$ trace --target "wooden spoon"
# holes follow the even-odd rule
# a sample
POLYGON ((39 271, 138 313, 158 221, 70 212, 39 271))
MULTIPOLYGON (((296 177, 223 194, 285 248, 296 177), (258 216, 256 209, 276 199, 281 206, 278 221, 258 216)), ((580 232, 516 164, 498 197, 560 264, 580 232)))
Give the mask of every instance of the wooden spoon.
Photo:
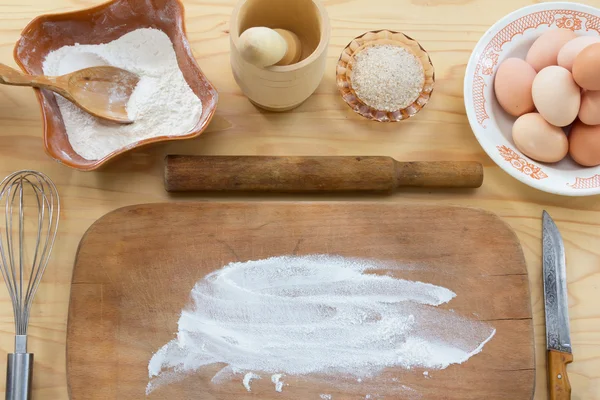
POLYGON ((93 67, 76 71, 72 73, 56 77, 27 75, 0 63, 0 83, 8 85, 33 87, 47 89, 59 94, 90 114, 103 119, 123 124, 129 124, 134 122, 128 118, 126 106, 129 99, 139 80, 138 76, 128 71, 119 68, 108 66, 93 67))

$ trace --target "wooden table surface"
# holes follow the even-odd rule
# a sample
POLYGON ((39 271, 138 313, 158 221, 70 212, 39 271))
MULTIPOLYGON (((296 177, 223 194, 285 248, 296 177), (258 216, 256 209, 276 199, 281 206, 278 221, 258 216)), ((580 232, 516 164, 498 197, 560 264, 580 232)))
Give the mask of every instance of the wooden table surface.
MULTIPOLYGON (((75 252, 82 235, 95 220, 107 212, 126 205, 149 202, 224 199, 220 197, 168 196, 162 183, 162 161, 165 154, 264 155, 388 155, 400 160, 477 160, 485 165, 484 187, 474 191, 410 191, 387 197, 345 197, 336 199, 455 204, 480 207, 496 213, 512 226, 522 243, 528 264, 534 313, 537 362, 536 399, 547 399, 545 371, 545 341, 541 273, 541 212, 546 208, 554 218, 564 237, 566 246, 571 327, 575 362, 568 367, 575 400, 600 399, 600 197, 570 198, 546 194, 527 187, 500 170, 483 152, 471 131, 465 115, 462 92, 464 71, 471 51, 484 31, 498 19, 513 10, 534 2, 527 0, 325 0, 333 28, 326 75, 316 93, 298 109, 286 114, 270 114, 259 111, 248 102, 234 82, 229 65, 228 21, 235 0, 190 0, 185 2, 188 34, 194 52, 202 69, 220 92, 219 109, 208 130, 196 140, 152 147, 129 153, 100 172, 82 173, 57 164, 44 154, 39 108, 32 89, 0 86, 0 176, 20 169, 35 169, 47 173, 58 185, 64 206, 59 234, 53 256, 34 304, 30 324, 30 349, 36 356, 34 386, 36 399, 68 399, 65 372, 65 337, 70 283, 75 252), (368 30, 383 28, 400 30, 420 41, 429 52, 436 69, 436 89, 428 106, 416 117, 407 122, 384 125, 367 121, 354 114, 338 96, 334 78, 335 64, 342 49, 352 38, 368 30)), ((23 27, 38 14, 72 10, 99 4, 90 0, 1 0, 0 5, 0 53, 2 61, 15 67, 11 51, 23 27)), ((14 330, 11 304, 3 285, 0 294, 0 347, 4 353, 12 351, 14 330)), ((300 197, 280 196, 268 198, 289 201, 300 197)), ((587 0, 586 3, 600 7, 600 0, 587 0)), ((301 197, 306 201, 325 198, 301 197)), ((266 199, 255 195, 251 201, 266 199)), ((226 200, 247 199, 240 196, 226 200)))

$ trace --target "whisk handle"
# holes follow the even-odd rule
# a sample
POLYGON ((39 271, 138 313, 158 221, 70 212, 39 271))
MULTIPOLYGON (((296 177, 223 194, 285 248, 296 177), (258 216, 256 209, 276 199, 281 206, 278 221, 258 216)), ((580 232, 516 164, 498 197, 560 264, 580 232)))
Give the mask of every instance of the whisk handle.
POLYGON ((32 395, 32 385, 33 367, 34 355, 31 353, 8 353, 7 366, 6 400, 30 400, 32 395))

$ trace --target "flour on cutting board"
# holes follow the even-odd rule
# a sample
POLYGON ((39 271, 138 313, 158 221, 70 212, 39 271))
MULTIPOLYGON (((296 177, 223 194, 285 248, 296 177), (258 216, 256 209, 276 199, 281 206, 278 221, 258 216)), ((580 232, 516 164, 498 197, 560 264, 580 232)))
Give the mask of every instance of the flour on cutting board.
POLYGON ((150 381, 147 387, 147 394, 162 385, 178 381, 205 366, 220 363, 227 364, 212 380, 216 384, 238 377, 249 392, 253 380, 260 379, 260 373, 269 374, 278 391, 282 376, 317 374, 334 378, 338 376, 355 376, 359 382, 363 378, 374 377, 388 367, 442 369, 452 364, 461 364, 480 351, 495 334, 495 329, 486 323, 472 320, 437 307, 452 300, 456 294, 445 287, 370 273, 390 268, 379 261, 324 255, 309 256, 285 256, 253 261, 231 263, 199 280, 191 292, 191 305, 183 309, 179 320, 177 337, 166 344, 153 355, 148 365, 150 381))
POLYGON ((271 377, 272 382, 275 386, 275 390, 278 392, 282 392, 283 386, 284 386, 284 382, 281 380, 283 376, 283 374, 273 374, 271 377))
POLYGON ((251 384, 252 380, 262 379, 260 378, 262 377, 252 372, 249 372, 245 374, 245 375, 242 382, 247 391, 250 392, 251 390, 251 384))

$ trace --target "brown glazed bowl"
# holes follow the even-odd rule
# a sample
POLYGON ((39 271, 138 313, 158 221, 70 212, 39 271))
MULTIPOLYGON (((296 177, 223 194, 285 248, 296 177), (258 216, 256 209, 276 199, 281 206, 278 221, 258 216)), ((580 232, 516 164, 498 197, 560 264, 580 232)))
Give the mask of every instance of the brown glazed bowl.
POLYGON ((345 102, 358 114, 368 119, 381 122, 396 122, 408 119, 416 114, 426 105, 430 98, 433 90, 435 80, 434 67, 428 54, 418 42, 400 32, 387 30, 370 31, 353 39, 345 48, 341 54, 336 67, 336 82, 340 93, 345 102), (414 102, 405 108, 391 112, 374 109, 366 104, 356 95, 351 82, 352 69, 356 54, 368 47, 377 45, 391 45, 405 48, 419 59, 424 69, 425 79, 424 85, 420 95, 414 102))
POLYGON ((173 43, 178 63, 189 86, 201 100, 203 108, 200 121, 189 134, 177 136, 162 136, 146 139, 132 144, 98 160, 87 160, 75 153, 69 142, 63 120, 54 94, 50 91, 35 89, 40 104, 43 119, 45 150, 51 157, 68 166, 83 171, 90 171, 96 169, 111 159, 136 147, 164 141, 189 139, 199 136, 207 126, 215 113, 218 97, 216 89, 203 74, 195 60, 185 33, 184 14, 183 4, 178 0, 155 0, 151 1, 129 0, 114 0, 95 7, 79 11, 39 16, 29 23, 23 31, 14 49, 14 58, 23 71, 29 74, 38 75, 42 74, 42 64, 48 53, 65 45, 84 44, 103 44, 114 40, 131 31, 141 28, 153 28, 161 30, 167 34, 173 43))

